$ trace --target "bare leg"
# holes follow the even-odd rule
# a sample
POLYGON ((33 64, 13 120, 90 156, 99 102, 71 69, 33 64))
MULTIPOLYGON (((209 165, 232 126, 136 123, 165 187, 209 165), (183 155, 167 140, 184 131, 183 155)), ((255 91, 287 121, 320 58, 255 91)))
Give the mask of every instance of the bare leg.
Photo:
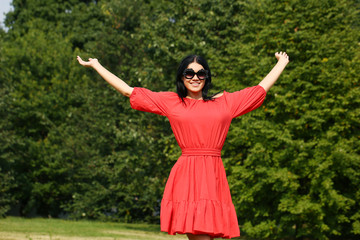
POLYGON ((213 240, 213 238, 212 238, 208 235, 196 235, 188 233, 187 232, 188 239, 191 240, 213 240))

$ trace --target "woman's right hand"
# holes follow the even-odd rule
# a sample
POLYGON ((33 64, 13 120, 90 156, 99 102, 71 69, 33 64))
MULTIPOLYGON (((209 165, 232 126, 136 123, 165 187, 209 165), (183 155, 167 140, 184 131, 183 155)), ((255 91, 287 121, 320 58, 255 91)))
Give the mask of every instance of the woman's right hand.
POLYGON ((99 73, 102 78, 103 78, 112 86, 123 95, 129 97, 130 97, 131 94, 133 90, 133 88, 128 85, 122 80, 103 67, 98 61, 96 58, 89 58, 88 61, 84 61, 78 56, 77 55, 77 59, 79 63, 83 66, 92 68, 99 73))
POLYGON ((89 58, 88 61, 86 61, 82 60, 80 56, 77 56, 77 59, 80 65, 81 64, 82 66, 89 67, 94 67, 94 65, 99 63, 97 59, 95 58, 89 58))

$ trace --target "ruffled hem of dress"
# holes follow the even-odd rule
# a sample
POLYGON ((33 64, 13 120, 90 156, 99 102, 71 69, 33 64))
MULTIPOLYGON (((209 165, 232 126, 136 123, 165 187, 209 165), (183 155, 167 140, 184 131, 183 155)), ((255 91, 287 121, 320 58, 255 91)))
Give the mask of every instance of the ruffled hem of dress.
POLYGON ((180 201, 182 202, 175 202, 163 199, 161 203, 161 231, 166 232, 171 235, 191 233, 194 234, 205 234, 215 238, 224 238, 228 239, 240 236, 240 231, 234 206, 232 203, 222 203, 218 201, 208 200, 202 200, 194 202, 180 201))

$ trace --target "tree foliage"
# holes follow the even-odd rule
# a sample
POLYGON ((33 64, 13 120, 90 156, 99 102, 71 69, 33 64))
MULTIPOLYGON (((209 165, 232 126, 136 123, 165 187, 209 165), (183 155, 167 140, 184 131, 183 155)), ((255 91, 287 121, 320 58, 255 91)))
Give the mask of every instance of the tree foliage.
POLYGON ((309 0, 271 1, 267 0, 217 1, 213 0, 181 1, 157 0, 153 1, 127 0, 95 1, 66 0, 58 1, 13 0, 14 10, 7 14, 5 23, 10 30, 0 32, 0 117, 0 215, 5 215, 11 210, 25 216, 35 215, 125 221, 158 222, 161 195, 169 172, 180 153, 167 120, 163 117, 132 111, 126 98, 120 96, 92 71, 81 67, 75 61, 76 55, 98 58, 104 66, 133 86, 145 87, 155 91, 174 91, 175 72, 179 61, 189 53, 203 54, 208 60, 214 77, 213 92, 224 90, 231 92, 257 84, 275 64, 274 51, 287 51, 291 61, 284 73, 268 94, 262 108, 234 120, 223 150, 223 157, 234 202, 243 234, 251 238, 268 239, 357 239, 360 234, 359 149, 359 94, 360 57, 359 44, 359 5, 358 1, 309 0))

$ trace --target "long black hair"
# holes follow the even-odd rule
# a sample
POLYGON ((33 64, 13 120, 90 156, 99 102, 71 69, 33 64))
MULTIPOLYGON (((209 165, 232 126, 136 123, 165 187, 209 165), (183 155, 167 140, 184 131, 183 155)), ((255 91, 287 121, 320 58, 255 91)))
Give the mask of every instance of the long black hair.
POLYGON ((183 74, 184 70, 188 67, 188 65, 194 62, 195 62, 203 66, 204 69, 207 70, 208 74, 207 78, 205 80, 205 84, 203 88, 202 89, 202 96, 203 100, 207 101, 209 100, 213 100, 213 96, 207 96, 208 92, 208 91, 211 87, 211 72, 207 62, 204 58, 198 55, 189 55, 182 60, 179 66, 177 71, 176 82, 176 91, 178 95, 182 100, 184 103, 184 99, 187 95, 187 90, 184 84, 183 79, 183 74))

